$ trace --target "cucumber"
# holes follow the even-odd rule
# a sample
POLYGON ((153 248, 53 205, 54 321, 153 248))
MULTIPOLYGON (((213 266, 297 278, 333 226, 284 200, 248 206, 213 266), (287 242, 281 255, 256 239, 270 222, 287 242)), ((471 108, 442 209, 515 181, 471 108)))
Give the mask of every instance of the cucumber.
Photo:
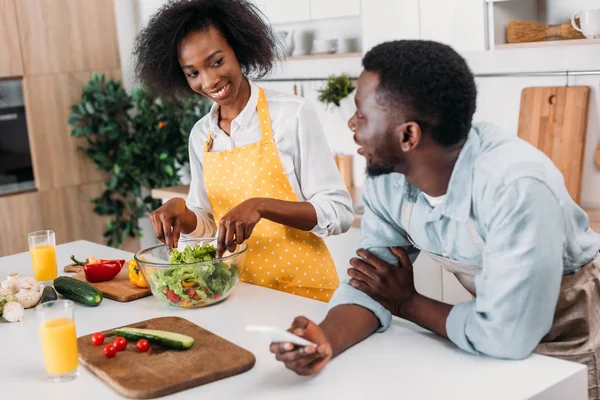
POLYGON ((43 290, 41 296, 41 301, 39 302, 44 303, 50 301, 57 300, 57 294, 53 287, 49 286, 45 286, 43 290))
POLYGON ((60 276, 54 280, 54 288, 58 293, 67 298, 85 305, 94 307, 99 305, 103 299, 102 293, 95 287, 86 283, 73 278, 60 276))
POLYGON ((120 336, 126 339, 136 341, 140 339, 146 339, 148 342, 172 349, 183 350, 189 349, 194 344, 194 338, 181 334, 167 331, 157 330, 142 329, 127 327, 123 327, 114 330, 116 336, 120 336))

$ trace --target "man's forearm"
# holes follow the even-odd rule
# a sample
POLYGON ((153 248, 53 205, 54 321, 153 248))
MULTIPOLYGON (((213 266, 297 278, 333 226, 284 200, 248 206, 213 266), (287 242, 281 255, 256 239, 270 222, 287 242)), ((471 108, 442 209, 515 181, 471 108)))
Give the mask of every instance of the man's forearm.
POLYGON ((350 347, 363 340, 376 331, 380 324, 378 319, 372 312, 367 309, 357 305, 344 304, 331 309, 324 320, 320 324, 321 329, 324 331, 332 347, 333 358, 350 347))
POLYGON ((418 294, 416 294, 407 301, 399 311, 399 317, 410 321, 420 326, 433 332, 442 337, 447 338, 446 323, 449 314, 453 306, 418 294))

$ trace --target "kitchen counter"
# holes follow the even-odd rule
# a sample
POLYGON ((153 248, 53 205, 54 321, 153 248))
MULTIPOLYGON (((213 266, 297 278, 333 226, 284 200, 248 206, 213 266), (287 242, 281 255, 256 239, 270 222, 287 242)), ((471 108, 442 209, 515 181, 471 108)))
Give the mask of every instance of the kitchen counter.
MULTIPOLYGON (((353 399, 376 398, 425 399, 558 399, 587 400, 587 371, 583 365, 538 355, 519 361, 509 361, 470 355, 458 349, 450 342, 403 320, 394 319, 388 331, 372 336, 335 359, 317 377, 301 377, 285 369, 268 350, 268 341, 259 335, 248 333, 243 328, 248 324, 267 324, 287 328, 295 315, 304 315, 319 322, 326 313, 327 304, 240 282, 233 295, 223 303, 208 308, 188 310, 169 307, 152 296, 128 303, 119 303, 105 298, 97 309, 76 305, 75 316, 78 336, 160 316, 177 316, 185 318, 252 352, 257 360, 253 369, 241 375, 174 394, 168 398, 255 399, 353 399)), ((73 381, 61 384, 46 383, 34 309, 29 309, 21 323, 0 322, 0 385, 9 398, 77 399, 105 399, 116 397, 115 392, 84 367, 80 367, 80 376, 73 381)), ((104 258, 131 258, 131 253, 84 241, 79 241, 57 246, 58 266, 68 265, 70 254, 89 255, 104 258)), ((28 252, 0 258, 0 274, 5 275, 11 272, 30 275, 31 265, 28 252)))
MULTIPOLYGON (((165 201, 171 198, 177 197, 186 198, 189 191, 189 185, 182 185, 180 186, 175 186, 159 189, 153 189, 151 192, 152 197, 158 199, 165 201)), ((360 226, 363 210, 363 206, 360 198, 361 188, 353 187, 350 191, 356 213, 353 227, 361 228, 360 226)), ((592 208, 583 208, 588 213, 590 220, 590 225, 593 230, 600 233, 600 208, 596 209, 592 208)))

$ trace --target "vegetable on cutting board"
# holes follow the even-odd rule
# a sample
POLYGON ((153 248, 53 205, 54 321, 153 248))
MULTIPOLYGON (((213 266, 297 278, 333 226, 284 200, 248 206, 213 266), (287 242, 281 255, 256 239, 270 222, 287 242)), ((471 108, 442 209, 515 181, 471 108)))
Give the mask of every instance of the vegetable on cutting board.
POLYGON ((119 336, 117 337, 116 337, 113 343, 113 344, 118 352, 120 351, 124 351, 125 350, 127 346, 127 342, 125 338, 119 336))
POLYGON ((94 346, 98 346, 103 344, 105 339, 104 335, 102 333, 98 332, 97 332, 93 334, 92 333, 91 340, 94 346))
POLYGON ((91 285, 73 278, 61 276, 54 280, 54 287, 57 292, 63 296, 69 299, 85 305, 92 306, 92 307, 97 306, 103 301, 103 295, 99 290, 91 285))
POLYGON ((117 353, 117 350, 114 344, 109 344, 104 347, 103 351, 106 357, 110 358, 114 357, 117 353))
POLYGON ((43 290, 41 296, 41 303, 45 303, 45 302, 57 300, 57 294, 53 287, 50 286, 46 286, 43 290))
POLYGON ((191 348, 194 343, 194 338, 186 335, 167 331, 143 329, 127 327, 123 327, 114 330, 115 335, 123 337, 129 340, 136 341, 141 339, 145 339, 149 342, 167 348, 181 350, 185 350, 191 348))
POLYGON ((131 259, 128 263, 128 269, 129 273, 128 274, 129 280, 134 286, 147 289, 148 285, 144 277, 139 268, 135 259, 131 259))
POLYGON ((149 342, 145 339, 141 339, 137 342, 136 347, 137 351, 140 352, 146 352, 148 351, 150 347, 149 342))
POLYGON ((71 259, 74 263, 83 267, 86 280, 90 282, 99 282, 111 280, 120 272, 126 260, 114 260, 96 259, 95 257, 91 257, 82 262, 78 260, 72 255, 71 259))

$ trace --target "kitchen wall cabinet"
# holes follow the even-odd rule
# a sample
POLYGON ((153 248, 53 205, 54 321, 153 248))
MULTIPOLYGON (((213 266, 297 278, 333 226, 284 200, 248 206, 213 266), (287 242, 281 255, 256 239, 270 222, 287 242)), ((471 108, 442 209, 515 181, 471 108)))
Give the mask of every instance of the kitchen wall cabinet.
POLYGON ((346 17, 360 16, 360 6, 361 0, 310 0, 310 13, 311 19, 322 19, 346 17))
MULTIPOLYGON (((61 188, 40 192, 41 207, 45 229, 52 229, 56 234, 57 244, 80 240, 86 240, 98 243, 105 243, 103 236, 107 219, 94 213, 91 200, 101 195, 105 187, 104 182, 95 182, 82 185, 61 188)), ((139 250, 139 238, 132 239, 127 238, 121 248, 126 250, 133 251, 139 250)))
POLYGON ((482 51, 486 49, 485 5, 483 0, 420 0, 420 35, 422 39, 438 41, 449 45, 459 52, 468 51, 482 51))
POLYGON ((23 58, 23 66, 25 74, 43 74, 60 72, 104 70, 119 68, 120 63, 113 0, 16 0, 17 20, 20 33, 20 40, 23 58))
MULTIPOLYGON (((0 256, 7 256, 15 253, 27 251, 28 249, 27 234, 34 231, 44 229, 44 224, 39 193, 35 192, 24 193, 6 196, 0 196, 0 256)), ((2 271, 9 274, 12 271, 2 271)))
POLYGON ((306 21, 310 20, 310 0, 296 0, 288 2, 284 5, 282 4, 281 0, 255 0, 254 2, 257 6, 265 15, 272 24, 276 24, 306 21))
POLYGON ((361 2, 361 20, 363 47, 363 53, 365 53, 377 44, 387 41, 403 39, 417 39, 420 37, 419 14, 419 0, 370 0, 361 2))
POLYGON ((16 17, 16 12, 14 0, 0 0, 0 77, 20 76, 23 75, 23 70, 16 17))
MULTIPOLYGON (((75 138, 70 136, 71 127, 67 123, 70 113, 70 106, 80 101, 82 89, 91 77, 91 72, 76 72, 55 74, 24 76, 24 91, 27 109, 27 122, 37 188, 41 191, 84 183, 103 180, 104 176, 86 156, 77 147, 85 144, 84 140, 75 138)), ((107 78, 120 79, 120 70, 105 71, 107 78)))

